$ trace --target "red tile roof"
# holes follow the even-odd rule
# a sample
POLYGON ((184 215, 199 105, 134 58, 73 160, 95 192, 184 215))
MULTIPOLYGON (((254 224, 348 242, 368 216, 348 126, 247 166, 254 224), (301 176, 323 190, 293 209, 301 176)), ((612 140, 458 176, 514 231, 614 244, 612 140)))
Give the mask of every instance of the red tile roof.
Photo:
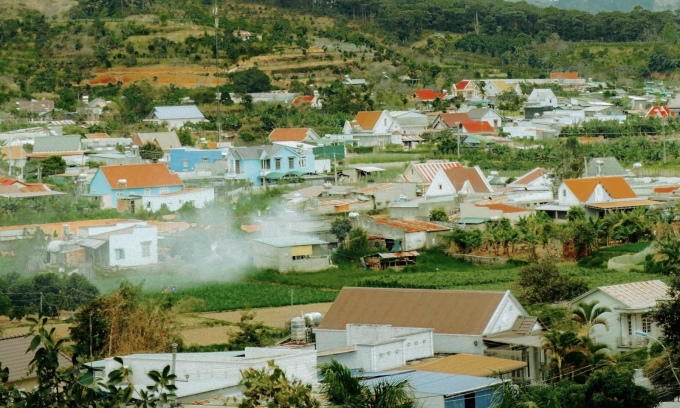
POLYGON ((665 187, 655 187, 653 191, 653 192, 657 194, 670 193, 679 189, 680 189, 680 186, 667 186, 665 187))
POLYGON ((440 116, 443 122, 450 128, 455 128, 458 124, 473 121, 467 113, 441 113, 440 116))
POLYGON ((494 192, 487 185, 481 174, 480 174, 476 168, 472 167, 456 167, 458 168, 445 169, 444 172, 447 177, 456 190, 460 192, 463 188, 466 181, 468 181, 475 193, 489 193, 494 192))
POLYGON ((433 328, 435 334, 461 334, 482 335, 507 292, 404 289, 367 288, 346 288, 342 289, 321 323, 320 329, 345 330, 347 324, 362 324, 391 325, 395 327, 408 327, 433 328))
POLYGON ((417 232, 429 232, 448 231, 452 228, 447 227, 434 223, 425 221, 415 220, 401 220, 379 219, 375 219, 376 224, 386 225, 395 228, 404 229, 404 231, 408 233, 417 232))
POLYGON ((302 103, 312 103, 315 97, 314 95, 307 95, 305 96, 298 97, 293 101, 293 105, 298 105, 302 103))
POLYGON ((579 76, 578 72, 552 72, 550 75, 550 79, 577 79, 580 77, 579 76))
POLYGON ((416 90, 412 92, 418 100, 423 101, 433 101, 438 98, 443 99, 446 95, 446 93, 436 93, 434 90, 430 89, 424 89, 420 90, 416 90))
POLYGON ((169 186, 182 186, 182 182, 178 175, 171 173, 165 164, 161 163, 146 163, 142 164, 117 165, 109 166, 102 166, 99 170, 103 173, 112 189, 133 188, 162 187, 169 186), (126 180, 125 187, 119 186, 119 180, 126 180))
POLYGON ((467 80, 463 80, 458 83, 454 85, 457 90, 464 90, 468 85, 471 81, 467 80))
POLYGON ((562 180, 566 185, 579 200, 581 202, 585 202, 591 196, 597 185, 601 185, 613 199, 628 199, 637 198, 637 196, 622 176, 611 176, 609 177, 596 177, 576 179, 568 179, 562 180))
POLYGON ((273 142, 276 141, 289 141, 300 142, 304 141, 308 134, 309 128, 276 128, 270 133, 269 137, 269 141, 273 142))
POLYGON ((652 106, 645 116, 645 118, 656 117, 665 118, 671 116, 675 116, 675 112, 671 110, 666 106, 652 106))
POLYGON ((371 130, 374 128, 383 112, 384 111, 359 111, 355 117, 354 121, 364 130, 371 130))
POLYGON ((482 121, 472 121, 468 122, 461 123, 467 133, 494 133, 494 129, 488 122, 482 121))

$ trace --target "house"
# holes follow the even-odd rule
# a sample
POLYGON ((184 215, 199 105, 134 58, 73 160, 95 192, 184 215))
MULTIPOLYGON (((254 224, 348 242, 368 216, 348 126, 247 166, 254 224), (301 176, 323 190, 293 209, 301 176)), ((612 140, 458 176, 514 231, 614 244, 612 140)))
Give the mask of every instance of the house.
POLYGON ((660 280, 652 280, 614 285, 597 287, 573 299, 571 303, 575 308, 580 303, 599 302, 597 306, 610 308, 610 312, 603 313, 600 317, 607 323, 607 327, 600 325, 593 326, 591 330, 591 338, 598 343, 606 344, 610 351, 616 353, 622 352, 637 348, 644 347, 648 344, 648 339, 634 334, 638 331, 648 333, 654 337, 662 337, 663 333, 654 321, 650 314, 656 307, 658 302, 668 299, 669 287, 660 280))
POLYGON ((624 169, 615 157, 598 157, 594 158, 590 158, 588 161, 584 171, 583 177, 602 176, 616 176, 627 177, 631 175, 631 173, 624 169))
POLYGON ((478 166, 472 167, 461 167, 463 166, 445 169, 441 169, 436 173, 424 195, 426 198, 440 197, 444 196, 448 197, 472 195, 481 195, 493 193, 493 189, 486 179, 481 170, 478 166))
POLYGON ((291 178, 298 178, 305 174, 313 173, 315 168, 315 161, 313 153, 306 151, 301 151, 280 145, 248 147, 239 147, 230 149, 227 155, 227 172, 225 176, 228 179, 249 181, 254 187, 277 182, 282 179, 291 178))
POLYGON ((280 237, 255 239, 252 244, 253 250, 254 264, 257 268, 266 269, 272 269, 282 272, 314 272, 326 269, 330 266, 330 254, 328 250, 328 242, 312 237, 301 235, 294 236, 284 236, 280 237))
POLYGON ((181 191, 184 186, 179 176, 171 173, 164 163, 145 163, 143 164, 135 164, 111 166, 103 166, 98 169, 89 187, 89 194, 99 198, 103 208, 115 208, 120 211, 127 210, 135 211, 134 205, 142 196, 157 195, 181 191))
POLYGON ((488 97, 497 97, 505 92, 512 92, 521 97, 522 93, 519 83, 511 83, 504 81, 498 80, 485 81, 484 94, 488 97))
POLYGON ((160 125, 166 124, 170 130, 181 128, 187 123, 192 123, 194 124, 207 121, 196 105, 181 105, 179 106, 167 106, 155 107, 145 120, 160 125))
POLYGON ((143 222, 130 221, 98 226, 91 226, 78 228, 77 235, 70 234, 70 228, 66 226, 62 238, 53 240, 49 243, 46 249, 49 255, 50 264, 60 266, 77 267, 86 262, 99 266, 112 267, 135 267, 149 265, 158 263, 158 229, 143 222))
POLYGON ((430 372, 459 375, 482 377, 502 378, 521 381, 526 379, 524 375, 527 364, 526 362, 494 357, 477 355, 473 354, 461 353, 461 354, 442 356, 424 361, 413 362, 407 366, 400 367, 399 369, 411 369, 426 372, 430 372))
POLYGON ((664 119, 675 116, 676 113, 667 106, 652 106, 646 113, 644 117, 647 119, 654 117, 664 119))
POLYGON ((28 101, 22 100, 16 102, 16 107, 18 111, 27 113, 30 117, 41 117, 50 112, 54 110, 54 101, 42 99, 43 100, 36 100, 32 99, 28 101))
POLYGON ((342 80, 343 85, 356 86, 368 85, 368 81, 365 79, 356 78, 354 79, 350 78, 349 75, 345 75, 343 81, 342 80))
POLYGON ((102 114, 104 109, 108 106, 109 102, 102 98, 95 98, 91 101, 84 96, 82 101, 86 103, 86 106, 77 108, 76 111, 77 113, 85 116, 88 121, 95 121, 99 120, 102 114))
POLYGON ((209 171, 209 167, 217 162, 222 162, 221 170, 220 174, 224 174, 226 170, 226 160, 223 159, 227 153, 220 149, 207 149, 183 148, 172 148, 169 153, 167 163, 168 168, 174 173, 191 172, 199 170, 209 171))
POLYGON ((433 122, 431 128, 435 130, 442 130, 449 129, 458 130, 461 123, 470 122, 473 120, 466 112, 460 112, 458 113, 442 113, 437 116, 433 122))
POLYGON ((0 177, 0 197, 5 198, 33 198, 50 196, 65 195, 65 192, 52 191, 48 185, 40 183, 25 183, 18 180, 5 177, 0 177))
POLYGON ((317 141, 321 138, 312 128, 276 128, 271 131, 268 138, 270 143, 277 142, 312 142, 317 141))
POLYGON ((402 370, 400 371, 389 371, 364 374, 365 378, 361 383, 370 387, 375 386, 384 381, 395 383, 402 381, 407 381, 419 406, 426 407, 449 408, 467 407, 476 408, 491 408, 497 406, 497 391, 507 380, 502 379, 428 372, 416 370, 402 370))
POLYGON ((415 183, 417 187, 416 192, 418 196, 422 195, 432 181, 437 172, 441 169, 446 169, 463 166, 458 162, 451 162, 445 161, 431 160, 424 163, 410 163, 404 172, 399 177, 398 181, 401 182, 415 183))
POLYGON ((122 147, 127 149, 132 146, 132 139, 128 138, 113 138, 108 137, 104 138, 85 138, 81 140, 82 150, 89 150, 99 152, 105 151, 107 150, 111 152, 117 152, 117 149, 122 147))
MULTIPOLYGON (((10 370, 6 385, 29 389, 37 385, 37 374, 33 368, 31 363, 35 353, 28 351, 34 336, 26 335, 17 335, 0 338, 0 362, 2 362, 2 368, 10 370)), ((72 366, 71 359, 63 354, 59 353, 57 359, 60 368, 72 366)))
POLYGON ((418 112, 410 110, 411 111, 390 111, 389 114, 397 123, 403 131, 404 136, 419 136, 428 128, 428 121, 427 116, 418 112))
POLYGON ((669 100, 666 106, 669 110, 673 112, 674 112, 676 116, 680 111, 680 93, 677 93, 673 98, 669 100))
POLYGON ((412 219, 390 219, 383 216, 361 216, 357 219, 359 225, 367 231, 371 235, 378 235, 384 237, 385 244, 388 250, 393 252, 410 251, 414 251, 429 248, 438 244, 437 237, 450 231, 450 227, 427 221, 412 219))
POLYGON ((402 138, 403 130, 396 120, 394 120, 387 110, 382 111, 364 111, 358 112, 353 120, 345 122, 342 133, 346 135, 350 135, 357 140, 357 145, 366 147, 371 146, 378 146, 383 148, 388 144, 402 144, 402 138))
MULTIPOLYGON (((133 354, 120 357, 124 366, 129 367, 132 373, 128 380, 135 390, 144 390, 148 386, 153 385, 153 380, 146 374, 153 370, 161 372, 167 366, 173 366, 177 379, 174 383, 177 388, 175 392, 177 403, 186 404, 214 397, 227 395, 231 397, 242 398, 242 387, 238 385, 242 378, 241 372, 251 369, 267 369, 272 361, 286 373, 286 377, 292 381, 297 380, 303 383, 315 386, 317 382, 317 365, 316 352, 310 349, 274 347, 268 348, 246 347, 245 350, 221 352, 175 353, 133 354)), ((121 368, 121 364, 113 358, 103 360, 104 367, 103 378, 108 378, 110 373, 121 368)), ((224 406, 226 401, 221 401, 219 405, 224 406)), ((228 399, 233 403, 233 398, 228 399)))
POLYGON ((319 97, 318 91, 314 90, 313 95, 308 95, 300 96, 294 99, 292 103, 294 107, 295 106, 299 107, 304 106, 308 106, 319 109, 323 106, 322 100, 319 97))
POLYGON ((133 145, 140 147, 147 143, 153 143, 162 149, 164 153, 169 153, 170 149, 182 147, 182 145, 175 131, 164 132, 137 133, 133 139, 133 145))
POLYGON ((0 149, 0 157, 7 163, 8 167, 8 174, 10 177, 14 175, 16 170, 17 173, 21 173, 28 159, 28 153, 23 149, 23 144, 19 144, 15 145, 3 145, 0 149))
POLYGON ((461 123, 460 133, 464 135, 478 134, 487 135, 495 135, 495 131, 493 127, 487 122, 483 121, 473 121, 461 123))
POLYGON ((436 92, 431 89, 422 89, 420 90, 414 90, 410 97, 417 103, 422 104, 426 106, 431 108, 433 102, 438 99, 442 101, 451 99, 446 89, 441 92, 436 92))
MULTIPOLYGON (((206 204, 215 200, 215 190, 211 187, 205 188, 185 188, 180 191, 168 192, 160 193, 156 195, 149 195, 138 197, 132 197, 130 200, 136 199, 134 207, 134 213, 143 210, 155 212, 165 208, 170 211, 176 211, 180 209, 185 205, 189 205, 195 208, 204 208, 206 204)), ((131 212, 133 208, 129 208, 131 212)))
POLYGON ((52 156, 59 156, 67 160, 67 156, 71 158, 77 163, 82 163, 84 153, 81 146, 81 139, 80 135, 66 135, 62 136, 55 136, 39 137, 34 139, 33 147, 33 151, 27 155, 29 159, 40 159, 52 156))
MULTIPOLYGON (((292 93, 287 90, 276 90, 276 91, 252 93, 244 94, 252 97, 252 103, 272 103, 289 104, 293 102, 296 98, 296 94, 292 93)), ((229 93, 230 98, 235 104, 239 104, 243 103, 243 94, 229 93)))
POLYGON ((468 116, 472 119, 472 122, 484 122, 488 123, 491 127, 496 128, 502 127, 502 116, 494 110, 490 108, 472 108, 467 112, 468 116))
POLYGON ((505 358, 512 356, 529 364, 529 379, 539 379, 541 375, 542 353, 540 349, 541 325, 527 313, 511 292, 408 289, 344 287, 315 331, 318 352, 347 346, 348 325, 388 325, 394 328, 420 328, 433 330, 433 353, 439 354, 465 353, 479 355, 493 355, 505 358), (505 344, 496 349, 498 344, 505 344))
POLYGON ((544 168, 538 167, 519 177, 506 186, 515 189, 524 189, 547 188, 551 188, 552 184, 549 171, 544 168))
POLYGON ((116 152, 110 152, 106 153, 96 153, 87 155, 88 162, 95 162, 104 165, 138 164, 143 162, 142 158, 138 155, 127 152, 127 154, 123 154, 116 152))
POLYGON ((351 191, 355 196, 361 196, 370 197, 373 201, 375 205, 375 208, 384 208, 388 207, 390 203, 415 198, 416 196, 416 187, 415 183, 379 183, 375 184, 369 184, 368 186, 351 191))
POLYGON ((557 98, 553 92, 551 88, 535 88, 528 97, 526 103, 527 106, 532 106, 547 107, 556 108, 558 104, 557 98))
POLYGON ((463 80, 453 85, 451 93, 452 97, 462 96, 463 98, 467 100, 480 98, 481 94, 479 87, 472 81, 468 80, 463 80))

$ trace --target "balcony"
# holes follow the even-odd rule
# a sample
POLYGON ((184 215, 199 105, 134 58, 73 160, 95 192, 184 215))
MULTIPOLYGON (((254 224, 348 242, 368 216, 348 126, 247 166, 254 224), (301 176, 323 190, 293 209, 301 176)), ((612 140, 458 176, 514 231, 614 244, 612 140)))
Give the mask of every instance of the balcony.
POLYGON ((244 170, 236 171, 229 169, 225 174, 225 178, 228 179, 244 179, 246 178, 244 170))
POLYGON ((647 346, 649 342, 649 338, 645 338, 640 336, 634 335, 624 336, 617 337, 617 348, 628 348, 633 349, 647 346))

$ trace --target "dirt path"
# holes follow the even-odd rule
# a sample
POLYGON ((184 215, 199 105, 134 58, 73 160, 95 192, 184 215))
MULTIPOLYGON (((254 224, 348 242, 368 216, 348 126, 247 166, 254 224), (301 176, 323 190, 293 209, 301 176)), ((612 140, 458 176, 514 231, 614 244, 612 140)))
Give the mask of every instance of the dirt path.
MULTIPOLYGON (((183 338, 186 344, 207 345, 228 342, 228 332, 235 330, 234 324, 240 320, 242 310, 228 312, 186 313, 180 315, 178 320, 183 338)), ((312 304, 260 309, 254 309, 256 313, 255 321, 261 321, 267 326, 280 328, 285 327, 292 317, 311 312, 318 312, 325 316, 332 303, 318 303, 312 304)), ((6 337, 27 334, 30 326, 24 322, 19 323, 15 322, 10 323, 6 317, 0 317, 0 328, 2 328, 2 337, 6 337)), ((69 336, 69 324, 64 321, 54 320, 49 323, 49 327, 54 327, 56 335, 61 338, 69 336)))

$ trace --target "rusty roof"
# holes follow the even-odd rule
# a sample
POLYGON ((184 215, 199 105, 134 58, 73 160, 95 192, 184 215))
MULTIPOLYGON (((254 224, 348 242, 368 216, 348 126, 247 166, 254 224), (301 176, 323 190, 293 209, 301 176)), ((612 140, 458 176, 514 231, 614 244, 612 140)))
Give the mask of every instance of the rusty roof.
POLYGON ((391 227, 403 229, 408 233, 425 231, 426 232, 430 232, 449 231, 451 228, 434 223, 426 221, 416 220, 408 220, 404 219, 400 220, 380 219, 374 219, 377 224, 387 225, 391 227))
POLYGON ((362 129, 367 131, 373 129, 377 123, 379 119, 383 113, 383 111, 360 111, 355 116, 354 120, 362 129))
MULTIPOLYGON (((417 172, 425 183, 431 183, 433 179, 437 172, 441 169, 448 169, 463 166, 458 162, 436 162, 432 163, 411 163, 412 168, 417 172)), ((404 173, 402 177, 407 181, 411 181, 408 178, 408 174, 404 173)))
POLYGON ((607 177, 594 177, 575 179, 565 179, 563 181, 572 193, 582 202, 587 201, 597 186, 601 185, 613 199, 632 199, 638 197, 622 176, 609 176, 607 177))
POLYGON ((478 168, 470 167, 457 167, 443 170, 446 176, 457 191, 461 191, 463 188, 466 181, 468 181, 475 193, 492 193, 493 191, 487 184, 478 168))
POLYGON ((379 190, 385 190, 394 188, 394 183, 379 183, 373 185, 362 188, 355 191, 356 193, 370 195, 379 190))
POLYGON ((504 213, 515 213, 531 211, 528 209, 501 203, 493 203, 491 204, 475 204, 475 206, 480 207, 485 207, 491 210, 501 211, 504 213))
POLYGON ((5 160, 13 160, 26 159, 28 153, 24 150, 23 146, 2 146, 1 151, 5 158, 5 160))
POLYGON ((182 182, 178 175, 171 173, 165 164, 161 163, 145 163, 141 164, 116 165, 108 166, 103 166, 99 168, 106 178, 112 190, 139 188, 173 186, 182 186, 182 182), (121 187, 118 182, 120 180, 126 180, 125 185, 121 187))
POLYGON ((308 134, 310 128, 275 128, 269 135, 269 139, 271 142, 278 141, 289 141, 300 142, 304 141, 308 134))
POLYGON ((517 186, 521 185, 522 186, 527 185, 545 175, 548 173, 548 169, 538 167, 525 174, 508 185, 511 186, 517 186))
POLYGON ((524 368, 528 365, 526 362, 486 356, 467 354, 463 353, 435 359, 430 361, 420 362, 402 367, 396 369, 414 369, 422 371, 475 376, 490 377, 494 377, 501 373, 506 373, 524 368))
POLYGON ((578 72, 551 72, 550 75, 550 79, 577 79, 580 77, 579 76, 578 72))
POLYGON ((436 290, 416 289, 368 288, 344 287, 333 303, 320 326, 321 329, 345 330, 347 324, 368 324, 389 325, 400 327, 432 328, 436 334, 462 334, 479 335, 483 334, 493 315, 508 292, 436 290))
MULTIPOLYGON (((29 369, 30 363, 34 356, 34 352, 27 352, 34 336, 19 335, 0 339, 0 361, 3 367, 9 369, 9 383, 38 377, 35 373, 29 373, 29 369)), ((69 359, 63 355, 59 353, 58 360, 59 365, 64 367, 72 365, 69 359)))
POLYGON ((31 233, 39 228, 46 234, 54 238, 58 238, 63 237, 63 230, 64 226, 69 226, 71 233, 75 234, 79 228, 114 225, 124 222, 139 222, 139 220, 129 219, 100 219, 98 220, 94 220, 72 221, 52 223, 42 224, 29 224, 10 226, 0 227, 0 231, 21 231, 25 230, 31 233))

